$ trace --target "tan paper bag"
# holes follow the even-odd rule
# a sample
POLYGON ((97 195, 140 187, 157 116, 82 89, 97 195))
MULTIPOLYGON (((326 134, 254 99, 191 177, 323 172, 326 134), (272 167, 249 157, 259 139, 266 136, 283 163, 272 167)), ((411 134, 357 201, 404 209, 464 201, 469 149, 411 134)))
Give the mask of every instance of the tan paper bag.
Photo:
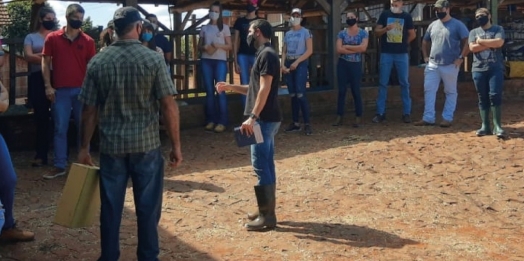
POLYGON ((58 206, 54 221, 57 224, 70 228, 87 227, 93 225, 95 219, 98 215, 100 208, 99 175, 99 167, 85 165, 74 163, 70 168, 66 183, 61 197, 58 206))

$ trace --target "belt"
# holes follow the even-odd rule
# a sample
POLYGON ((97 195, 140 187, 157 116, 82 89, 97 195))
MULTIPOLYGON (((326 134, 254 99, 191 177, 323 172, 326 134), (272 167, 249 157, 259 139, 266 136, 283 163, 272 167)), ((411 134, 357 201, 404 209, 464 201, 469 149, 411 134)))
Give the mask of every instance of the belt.
POLYGON ((296 60, 300 58, 302 56, 300 55, 298 56, 286 56, 286 60, 296 60))

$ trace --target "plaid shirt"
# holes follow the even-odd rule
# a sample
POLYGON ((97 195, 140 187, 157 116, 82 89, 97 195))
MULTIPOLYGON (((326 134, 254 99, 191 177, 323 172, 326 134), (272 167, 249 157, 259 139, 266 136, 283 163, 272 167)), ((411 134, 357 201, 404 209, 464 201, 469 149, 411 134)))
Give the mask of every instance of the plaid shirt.
POLYGON ((146 152, 160 147, 159 128, 159 119, 160 99, 177 93, 166 69, 164 59, 155 52, 144 46, 137 40, 121 40, 108 47, 91 59, 79 98, 85 105, 96 106, 98 110, 100 139, 101 144, 100 151, 107 154, 121 154, 146 152))

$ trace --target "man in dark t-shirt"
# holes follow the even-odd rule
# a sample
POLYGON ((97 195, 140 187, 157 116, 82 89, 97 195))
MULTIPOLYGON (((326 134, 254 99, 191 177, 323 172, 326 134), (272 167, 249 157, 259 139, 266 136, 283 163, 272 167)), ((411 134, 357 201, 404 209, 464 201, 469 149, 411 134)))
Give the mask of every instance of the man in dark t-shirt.
POLYGON ((377 110, 376 115, 373 119, 374 124, 385 120, 385 115, 387 94, 387 90, 393 65, 396 69, 401 89, 401 94, 403 106, 403 112, 402 121, 410 124, 411 104, 409 78, 409 62, 408 47, 410 42, 415 39, 415 32, 412 18, 410 14, 402 10, 403 4, 403 0, 391 0, 391 9, 383 12, 380 16, 375 29, 375 33, 380 39, 380 48, 379 89, 377 100, 377 110))
POLYGON ((221 82, 216 85, 218 93, 229 90, 248 95, 244 114, 249 118, 241 124, 241 132, 254 136, 254 125, 259 124, 264 141, 262 143, 251 145, 251 158, 253 167, 258 177, 258 184, 254 187, 258 206, 258 213, 248 215, 249 221, 245 226, 248 231, 276 228, 275 201, 276 176, 274 158, 274 138, 280 127, 282 116, 278 101, 278 91, 280 79, 280 63, 278 55, 269 42, 272 32, 271 24, 265 20, 259 19, 251 22, 247 38, 249 43, 257 48, 256 59, 251 74, 249 85, 234 85, 221 82))
MULTIPOLYGON (((246 8, 246 16, 238 18, 235 22, 233 28, 237 31, 234 35, 233 44, 233 51, 235 55, 234 59, 235 71, 238 74, 240 74, 240 81, 241 85, 245 85, 249 83, 250 75, 250 70, 253 66, 255 58, 255 54, 257 50, 253 46, 249 46, 246 41, 250 25, 250 23, 258 18, 256 13, 257 11, 257 7, 249 3, 246 8)), ((246 97, 242 94, 242 100, 244 107, 245 105, 246 97)))

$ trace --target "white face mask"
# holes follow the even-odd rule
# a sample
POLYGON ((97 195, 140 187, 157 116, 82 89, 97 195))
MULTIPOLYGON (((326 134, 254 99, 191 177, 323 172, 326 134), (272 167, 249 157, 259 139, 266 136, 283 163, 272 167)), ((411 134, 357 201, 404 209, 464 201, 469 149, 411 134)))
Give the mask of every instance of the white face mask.
POLYGON ((394 13, 398 13, 402 12, 402 9, 399 7, 391 7, 391 11, 394 13))
POLYGON ((300 17, 291 17, 289 21, 290 21, 291 25, 295 26, 300 24, 302 20, 300 17))
POLYGON ((218 20, 219 16, 219 13, 213 12, 209 12, 209 17, 210 19, 215 21, 218 20))

